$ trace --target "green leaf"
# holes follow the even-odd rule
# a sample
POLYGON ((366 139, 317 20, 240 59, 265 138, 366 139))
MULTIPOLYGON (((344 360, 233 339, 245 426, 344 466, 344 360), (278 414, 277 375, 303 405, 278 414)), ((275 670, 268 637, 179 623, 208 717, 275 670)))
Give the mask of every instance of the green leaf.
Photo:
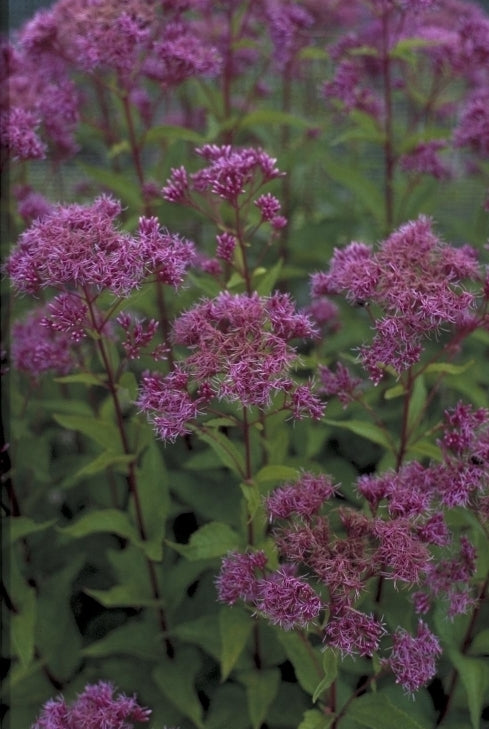
POLYGON ((425 374, 436 373, 441 373, 451 375, 457 375, 462 374, 468 370, 474 364, 474 360, 471 360, 463 365, 456 365, 449 362, 439 362, 433 363, 427 366, 425 370, 425 374))
POLYGON ((314 704, 324 691, 328 689, 335 680, 338 674, 338 656, 332 649, 326 649, 323 655, 322 669, 324 670, 324 675, 320 682, 317 686, 313 694, 312 700, 314 704))
POLYGON ((163 651, 161 641, 156 639, 155 626, 153 621, 132 620, 122 626, 111 631, 101 639, 90 644, 81 651, 82 655, 91 658, 103 658, 114 655, 127 655, 144 660, 159 660, 163 651))
POLYGON ((431 729, 431 723, 420 723, 405 712, 399 709, 381 692, 364 695, 354 700, 348 709, 346 716, 352 718, 363 727, 370 729, 393 729, 393 727, 398 727, 404 729, 431 729))
POLYGON ((119 432, 113 422, 105 420, 100 420, 92 416, 55 414, 52 416, 58 424, 67 429, 79 431, 99 444, 108 450, 115 453, 121 451, 121 441, 119 432))
POLYGON ((115 193, 124 201, 137 210, 142 209, 143 205, 139 186, 128 177, 127 173, 112 171, 106 168, 102 168, 78 162, 78 165, 91 179, 115 193))
POLYGON ((423 376, 418 376, 415 381, 409 403, 408 416, 408 431, 414 427, 422 413, 425 405, 427 393, 423 376))
POLYGON ((198 145, 205 143, 206 139, 204 136, 192 129, 176 125, 159 125, 151 128, 147 133, 144 142, 151 143, 163 141, 168 142, 183 141, 198 145))
POLYGON ((142 550, 129 543, 124 549, 108 550, 107 555, 114 572, 116 584, 108 590, 85 589, 85 592, 106 607, 140 607, 144 606, 155 607, 162 605, 162 600, 154 598, 152 590, 148 570, 147 560, 142 550))
POLYGON ((216 430, 203 425, 198 426, 190 426, 201 440, 208 444, 218 456, 222 464, 227 467, 234 473, 241 478, 245 478, 245 470, 244 457, 232 441, 223 434, 216 430))
POLYGON ((253 627, 253 619, 248 612, 237 606, 230 607, 222 607, 219 614, 219 623, 221 639, 221 654, 220 658, 221 668, 221 680, 225 682, 235 665, 246 645, 248 639, 253 627))
POLYGON ((200 667, 200 659, 197 650, 188 646, 180 647, 172 661, 162 654, 159 666, 153 672, 153 677, 156 683, 168 700, 185 716, 191 719, 198 729, 204 729, 204 724, 202 719, 203 711, 194 684, 194 679, 200 667))
POLYGON ((398 397, 404 395, 405 391, 405 388, 403 384, 400 383, 396 385, 387 389, 384 394, 384 397, 387 401, 398 397))
POLYGON ((80 374, 66 375, 68 376, 58 377, 54 378, 54 381, 64 384, 75 384, 77 383, 89 385, 96 385, 105 387, 106 383, 103 375, 98 375, 91 373, 78 373, 80 374))
POLYGON ((145 535, 153 557, 157 561, 162 560, 163 550, 163 544, 166 528, 166 521, 170 508, 170 501, 168 477, 165 463, 158 442, 152 439, 142 458, 141 466, 137 471, 138 495, 141 508, 145 535))
POLYGON ((239 538, 236 532, 225 523, 217 522, 211 522, 200 527, 197 531, 193 533, 188 544, 184 545, 173 542, 167 542, 173 549, 191 561, 214 558, 222 556, 229 552, 237 549, 239 545, 239 538))
POLYGON ((248 518, 253 519, 262 505, 262 496, 255 482, 244 482, 239 485, 247 506, 248 518))
MULTIPOLYGON (((384 218, 384 203, 381 192, 376 184, 362 174, 355 170, 349 165, 335 161, 332 157, 327 156, 324 166, 325 171, 334 181, 338 182, 348 189, 364 206, 372 215, 376 221, 382 223, 384 218)), ((324 158, 324 151, 322 151, 322 158, 324 158)))
POLYGON ((245 685, 246 689, 248 705, 248 711, 253 729, 259 729, 267 716, 268 711, 276 696, 280 685, 280 673, 278 669, 265 669, 267 670, 243 672, 239 674, 239 680, 245 685))
POLYGON ((19 565, 20 560, 17 550, 13 547, 9 565, 9 582, 10 596, 15 609, 10 620, 10 634, 12 646, 24 669, 30 665, 34 658, 35 630, 37 607, 36 592, 26 581, 19 565))
POLYGON ((219 662, 221 651, 219 627, 219 620, 216 614, 209 615, 203 615, 193 620, 178 624, 172 628, 170 637, 174 635, 178 637, 181 641, 191 643, 198 646, 219 662))
POLYGON ((85 514, 74 523, 65 527, 58 527, 58 530, 65 535, 75 538, 80 538, 95 533, 106 532, 116 534, 133 542, 140 541, 135 526, 129 521, 129 517, 125 512, 115 509, 102 509, 85 514))
POLYGON ((399 40, 389 52, 389 57, 402 60, 413 63, 416 59, 416 55, 415 51, 428 47, 433 46, 435 42, 422 38, 409 37, 399 40))
POLYGON ((213 696, 205 723, 206 729, 222 729, 226 728, 239 729, 249 729, 249 724, 245 692, 243 687, 234 683, 228 682, 218 687, 213 696))
POLYGON ((449 651, 450 659, 457 670, 466 692, 471 720, 473 729, 480 729, 481 723, 481 715, 484 704, 488 697, 489 685, 489 667, 487 660, 465 656, 453 649, 449 651))
POLYGON ((36 522, 29 518, 22 516, 8 518, 7 527, 7 531, 10 543, 12 543, 31 534, 44 530, 52 526, 56 521, 55 519, 43 522, 36 522))
POLYGON ((329 425, 346 429, 358 435, 384 447, 388 450, 392 450, 392 444, 386 432, 386 431, 375 425, 366 421, 355 420, 343 421, 324 419, 322 422, 329 425))
POLYGON ((334 720, 335 715, 326 716, 314 708, 313 710, 309 710, 304 713, 303 718, 297 729, 329 729, 334 720))
POLYGON ((253 275, 253 287, 259 295, 264 296, 270 295, 280 275, 283 264, 283 260, 281 259, 267 271, 266 270, 258 276, 253 275), (255 282, 255 277, 258 280, 255 282))
POLYGON ((86 560, 83 553, 68 560, 64 569, 58 569, 52 574, 39 581, 37 600, 36 646, 39 650, 40 654, 53 674, 59 680, 67 680, 76 672, 81 662, 81 652, 82 638, 74 617, 71 602, 73 581, 86 560))
POLYGON ((441 453, 439 447, 429 441, 424 439, 421 439, 408 445, 407 453, 412 454, 418 457, 420 456, 424 456, 436 461, 441 461, 441 453))
POLYGON ((309 642, 306 635, 303 641, 297 632, 277 630, 277 638, 282 645, 286 653, 287 657, 293 665, 295 674, 300 685, 308 694, 313 695, 318 685, 318 681, 323 674, 321 663, 321 656, 319 650, 314 648, 309 642))
POLYGON ((268 465, 261 468, 255 476, 255 481, 259 484, 275 483, 285 481, 297 481, 298 473, 297 469, 291 467, 280 465, 268 465))
POLYGON ((34 657, 34 644, 35 646, 34 634, 37 611, 37 603, 36 594, 34 589, 26 585, 21 600, 17 600, 15 604, 17 612, 12 615, 10 628, 12 644, 16 654, 19 658, 21 663, 24 667, 28 666, 32 661, 34 657))
POLYGON ((470 645, 470 655, 489 655, 489 628, 484 629, 477 634, 470 645))
MULTIPOLYGON (((61 488, 70 488, 84 478, 104 471, 110 467, 126 467, 135 460, 135 455, 131 454, 122 454, 107 450, 62 481, 61 488)), ((124 468, 124 472, 127 472, 127 468, 124 468)))

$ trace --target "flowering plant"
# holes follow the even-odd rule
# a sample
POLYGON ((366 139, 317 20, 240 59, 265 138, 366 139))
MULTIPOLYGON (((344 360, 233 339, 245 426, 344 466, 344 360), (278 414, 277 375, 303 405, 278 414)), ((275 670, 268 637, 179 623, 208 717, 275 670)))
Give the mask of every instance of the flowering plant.
POLYGON ((470 0, 355 0, 346 5, 335 0, 127 0, 57 0, 2 43, 0 160, 5 176, 3 255, 5 438, 2 454, 6 578, 3 583, 8 674, 2 707, 12 725, 40 729, 131 729, 136 725, 207 729, 436 729, 479 729, 489 717, 488 619, 489 541, 489 271, 487 260, 489 152, 489 17, 470 0))

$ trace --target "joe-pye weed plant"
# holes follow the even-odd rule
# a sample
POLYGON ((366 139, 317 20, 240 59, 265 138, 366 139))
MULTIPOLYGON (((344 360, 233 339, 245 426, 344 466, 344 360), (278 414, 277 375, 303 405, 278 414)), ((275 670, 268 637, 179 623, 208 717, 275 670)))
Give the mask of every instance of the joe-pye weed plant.
POLYGON ((489 682, 487 616, 489 473, 487 194, 489 139, 489 19, 475 3, 388 0, 224 2, 147 0, 60 0, 39 13, 3 45, 1 160, 10 194, 4 198, 4 343, 5 441, 2 503, 7 567, 2 585, 6 635, 4 711, 12 729, 125 729, 136 726, 214 729, 390 729, 479 728, 487 721, 489 682))

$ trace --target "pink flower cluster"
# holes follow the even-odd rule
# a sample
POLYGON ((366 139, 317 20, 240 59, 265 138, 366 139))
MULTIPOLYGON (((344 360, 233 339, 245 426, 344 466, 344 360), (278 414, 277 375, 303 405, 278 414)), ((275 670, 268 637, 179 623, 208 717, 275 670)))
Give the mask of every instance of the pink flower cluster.
POLYGON ((195 417, 200 403, 213 397, 247 406, 268 407, 276 394, 283 393, 282 409, 290 409, 296 418, 308 417, 321 418, 324 407, 309 385, 298 385, 290 375, 291 368, 298 362, 298 356, 290 341, 297 338, 307 338, 315 335, 315 329, 307 316, 296 311, 293 302, 287 294, 276 293, 269 297, 223 292, 214 299, 206 299, 178 317, 173 326, 172 337, 175 344, 186 346, 191 352, 179 365, 177 370, 164 377, 148 375, 143 381, 138 403, 141 409, 149 414, 156 427, 163 422, 166 426, 157 428, 161 437, 172 439, 181 433, 185 422, 195 417), (190 382, 198 386, 197 401, 192 405, 192 400, 186 389, 190 382), (171 430, 170 423, 174 423, 175 431, 171 430), (185 403, 185 414, 181 409, 185 403))
POLYGON ((96 684, 88 684, 71 705, 66 703, 64 697, 49 700, 44 706, 39 717, 30 729, 134 729, 135 723, 144 723, 148 721, 152 710, 139 706, 135 697, 129 697, 122 694, 114 695, 115 689, 111 683, 101 681, 96 684))
POLYGON ((229 145, 207 144, 195 150, 209 165, 189 176, 184 167, 172 169, 172 174, 162 192, 164 198, 172 203, 191 204, 191 195, 195 193, 202 195, 211 194, 236 205, 240 196, 246 195, 249 200, 263 184, 282 175, 276 166, 276 159, 272 158, 261 149, 253 148, 235 148, 229 145))
MULTIPOLYGON (((474 602, 471 592, 471 581, 475 573, 476 551, 466 536, 461 538, 458 552, 441 510, 436 475, 438 466, 424 467, 415 461, 404 465, 399 471, 358 478, 358 490, 371 507, 371 517, 350 506, 336 506, 338 493, 331 478, 323 474, 301 473, 296 482, 279 487, 266 498, 265 507, 270 519, 275 525, 272 534, 282 561, 276 571, 266 576, 266 559, 263 552, 248 554, 233 553, 224 560, 217 582, 220 601, 232 604, 241 599, 256 609, 273 623, 287 629, 307 626, 325 607, 330 612, 322 633, 325 644, 338 650, 344 655, 372 656, 379 649, 388 629, 379 618, 358 609, 358 602, 369 592, 372 579, 388 579, 417 590, 412 594, 416 613, 428 612, 433 596, 447 599, 449 617, 468 610, 474 602), (437 551, 437 560, 433 559, 432 545, 437 551), (338 534, 338 523, 345 535, 338 534), (323 510, 328 502, 328 514, 323 510)), ((385 663, 408 692, 415 691, 435 674, 435 659, 441 651, 437 639, 421 621, 415 637, 398 627, 392 634, 393 648, 385 663)), ((447 414, 447 420, 458 429, 465 427, 467 445, 472 444, 474 429, 480 432, 482 416, 480 412, 460 405, 447 414)), ((445 440, 452 442, 448 428, 445 440)))
POLYGON ((317 618, 322 608, 321 599, 306 581, 295 576, 289 567, 282 567, 275 571, 266 573, 267 558, 262 551, 250 553, 231 553, 224 558, 219 576, 216 581, 219 600, 232 606, 238 599, 247 602, 257 611, 263 615, 273 624, 278 625, 285 630, 304 627, 317 618))
POLYGON ((375 334, 372 344, 361 347, 360 354, 362 363, 374 382, 378 383, 383 376, 385 367, 390 365, 399 373, 418 362, 422 354, 424 340, 449 328, 470 331, 480 324, 476 314, 476 294, 464 286, 465 279, 480 285, 481 278, 476 251, 468 246, 456 248, 444 243, 433 233, 430 219, 422 217, 404 224, 381 243, 377 251, 362 243, 353 242, 344 249, 335 249, 329 271, 313 274, 312 279, 312 296, 344 293, 350 302, 365 305, 374 305, 381 310, 375 324, 375 334))
POLYGON ((194 255, 194 245, 160 229, 157 218, 141 218, 137 238, 117 229, 113 223, 121 211, 121 204, 108 196, 101 196, 89 205, 56 205, 42 217, 36 219, 22 235, 6 263, 5 270, 17 290, 34 294, 44 287, 92 289, 98 292, 107 289, 117 295, 126 295, 141 284, 151 274, 164 283, 176 286, 182 283, 185 272, 194 255))
POLYGON ((15 369, 26 373, 36 379, 45 372, 50 371, 57 375, 65 375, 77 368, 75 340, 68 332, 59 331, 45 325, 49 312, 44 305, 32 311, 22 320, 13 323, 11 334, 11 352, 12 362, 15 369))

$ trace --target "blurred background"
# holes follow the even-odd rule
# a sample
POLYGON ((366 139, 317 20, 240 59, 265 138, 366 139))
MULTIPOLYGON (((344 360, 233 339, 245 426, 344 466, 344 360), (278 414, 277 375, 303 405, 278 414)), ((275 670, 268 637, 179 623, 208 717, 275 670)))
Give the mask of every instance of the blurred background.
MULTIPOLYGON (((33 15, 35 11, 42 7, 47 7, 53 4, 54 0, 0 0, 0 6, 2 6, 2 23, 4 31, 11 30, 17 28, 27 19, 33 15)), ((483 6, 489 13, 489 0, 478 0, 479 4, 483 6)))

